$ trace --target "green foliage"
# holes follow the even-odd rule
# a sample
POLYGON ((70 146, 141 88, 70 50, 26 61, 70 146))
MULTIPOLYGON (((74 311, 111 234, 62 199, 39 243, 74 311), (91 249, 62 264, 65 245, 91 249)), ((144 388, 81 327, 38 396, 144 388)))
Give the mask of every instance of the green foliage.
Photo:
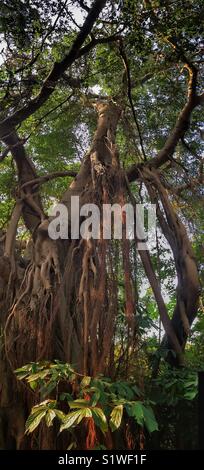
POLYGON ((135 419, 139 425, 144 426, 144 424, 149 432, 150 434, 154 431, 158 431, 158 425, 153 412, 152 408, 150 406, 146 406, 141 402, 139 401, 127 406, 127 411, 129 415, 135 419))
POLYGON ((182 400, 193 400, 197 396, 198 390, 198 372, 187 368, 182 370, 173 369, 169 367, 166 367, 163 372, 160 373, 159 377, 155 380, 156 395, 156 399, 157 403, 162 404, 167 404, 171 406, 175 406, 182 400))
POLYGON ((116 406, 115 406, 112 411, 111 411, 109 424, 112 431, 113 431, 119 428, 121 424, 123 415, 123 406, 124 405, 120 404, 116 406))
POLYGON ((45 422, 48 427, 52 426, 54 418, 59 418, 57 419, 63 420, 65 416, 63 412, 55 408, 57 404, 55 400, 46 400, 40 403, 40 404, 33 407, 31 413, 26 422, 25 431, 28 434, 33 432, 38 426, 44 417, 45 421, 45 422))
POLYGON ((60 424, 59 432, 66 430, 72 430, 84 420, 88 418, 93 418, 95 425, 100 429, 102 433, 107 433, 109 426, 112 432, 122 427, 125 423, 125 419, 129 416, 134 419, 138 426, 145 427, 150 433, 159 429, 152 409, 149 403, 142 399, 142 395, 139 389, 135 384, 122 381, 113 382, 109 379, 101 376, 93 378, 76 373, 71 365, 56 361, 53 363, 46 362, 28 364, 20 368, 15 371, 16 375, 19 380, 26 380, 27 384, 33 389, 40 392, 41 396, 49 396, 52 391, 56 395, 56 399, 47 399, 33 407, 30 415, 26 423, 26 433, 32 433, 38 426, 43 419, 48 427, 52 426, 56 417, 60 424), (58 396, 58 386, 61 381, 65 381, 70 388, 71 393, 62 393, 58 396), (68 406, 69 412, 65 413, 60 410, 63 401, 68 406), (74 398, 73 387, 77 392, 77 399, 75 394, 74 398))

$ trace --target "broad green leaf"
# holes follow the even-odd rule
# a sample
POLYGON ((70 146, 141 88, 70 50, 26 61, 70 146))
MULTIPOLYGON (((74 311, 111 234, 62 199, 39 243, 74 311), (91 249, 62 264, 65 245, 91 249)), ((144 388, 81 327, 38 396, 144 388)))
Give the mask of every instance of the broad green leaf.
POLYGON ((15 374, 16 374, 18 379, 21 380, 25 378, 32 372, 33 372, 33 364, 28 364, 24 366, 15 370, 15 374))
POLYGON ((73 426, 79 423, 82 418, 83 420, 82 411, 83 410, 78 410, 73 412, 72 412, 67 415, 62 424, 60 428, 60 432, 62 432, 64 429, 68 429, 73 426))
POLYGON ((80 387, 83 388, 88 386, 89 384, 90 386, 91 378, 90 376, 84 376, 80 384, 80 387))
POLYGON ((15 373, 16 374, 18 379, 21 380, 22 380, 28 376, 29 372, 21 371, 16 370, 15 373))
POLYGON ((45 370, 37 372, 38 373, 32 374, 27 378, 28 383, 34 381, 38 380, 39 379, 43 379, 50 373, 50 369, 45 369, 45 370))
POLYGON ((193 400, 197 395, 198 391, 196 390, 190 390, 192 391, 188 391, 184 394, 184 398, 188 400, 193 400))
POLYGON ((33 391, 36 390, 36 389, 38 385, 36 381, 31 382, 29 383, 30 387, 33 391))
POLYGON ((158 431, 158 424, 156 420, 155 416, 151 407, 147 407, 143 406, 144 419, 145 425, 150 433, 155 432, 153 431, 158 431))
POLYGON ((113 431, 119 428, 120 427, 123 415, 123 405, 121 404, 116 406, 115 406, 111 413, 110 418, 110 419, 109 423, 112 431, 113 431))
POLYGON ((32 409, 31 415, 34 411, 35 412, 39 410, 50 408, 55 408, 56 404, 56 400, 46 399, 48 400, 45 400, 39 404, 35 405, 32 409))
POLYGON ((48 410, 45 416, 45 420, 46 424, 48 427, 52 426, 53 422, 53 421, 56 416, 55 410, 49 409, 51 410, 48 410))
POLYGON ((64 414, 61 410, 55 409, 54 412, 55 410, 55 414, 57 418, 61 421, 62 421, 64 420, 66 416, 65 413, 64 414))
POLYGON ((144 413, 143 406, 142 402, 138 401, 131 404, 128 404, 126 407, 128 415, 134 418, 138 424, 142 426, 144 421, 144 413))
POLYGON ((28 418, 25 425, 25 431, 27 434, 31 433, 37 428, 41 421, 44 417, 46 414, 46 410, 42 410, 44 411, 36 411, 36 412, 31 414, 28 418))
POLYGON ((101 397, 102 393, 100 392, 101 391, 96 389, 91 398, 91 406, 95 407, 101 397))
POLYGON ((92 417, 92 413, 90 409, 91 408, 85 408, 69 413, 64 420, 60 428, 60 432, 61 432, 65 429, 68 429, 80 423, 83 418, 87 418, 92 417))
POLYGON ((70 401, 68 402, 70 409, 85 408, 87 408, 87 406, 89 403, 90 402, 84 399, 75 399, 77 400, 70 401))
POLYGON ((72 442, 68 447, 67 450, 71 450, 76 449, 77 445, 77 443, 76 442, 72 442))
POLYGON ((62 401, 66 400, 68 401, 72 401, 73 399, 72 395, 70 393, 64 392, 65 393, 61 393, 60 396, 60 400, 62 401))
POLYGON ((132 385, 132 390, 137 394, 135 395, 141 396, 141 392, 139 388, 135 385, 133 387, 132 385))
POLYGON ((92 410, 92 414, 95 424, 100 428, 103 433, 106 433, 108 430, 108 426, 106 417, 102 409, 98 408, 99 407, 94 407, 92 410))

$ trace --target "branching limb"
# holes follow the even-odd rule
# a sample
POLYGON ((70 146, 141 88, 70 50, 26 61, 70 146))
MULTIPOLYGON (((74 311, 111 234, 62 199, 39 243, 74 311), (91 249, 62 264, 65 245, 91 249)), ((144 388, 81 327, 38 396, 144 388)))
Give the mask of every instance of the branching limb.
MULTIPOLYGON (((159 282, 156 276, 148 249, 144 250, 138 250, 139 254, 147 277, 151 286, 158 308, 161 320, 166 334, 170 340, 173 348, 177 355, 179 363, 181 364, 183 363, 182 350, 170 319, 163 299, 159 282)), ((136 207, 136 202, 134 197, 131 192, 128 181, 126 180, 129 195, 132 203, 133 203, 133 207, 136 207)), ((136 240, 137 242, 137 234, 135 234, 136 240)))
MULTIPOLYGON (((75 60, 89 51, 93 46, 94 48, 98 40, 92 40, 88 45, 81 49, 82 46, 90 33, 95 22, 99 16, 106 3, 106 0, 95 0, 87 16, 81 29, 77 35, 68 53, 61 62, 55 62, 52 69, 44 82, 39 94, 29 102, 29 103, 18 110, 12 115, 6 118, 2 123, 0 131, 0 135, 2 138, 5 134, 5 129, 8 127, 15 127, 37 111, 48 99, 54 90, 57 82, 63 74, 72 64, 75 60)), ((101 43, 99 38, 98 43, 101 43)))
MULTIPOLYGON (((180 139, 183 139, 184 136, 189 127, 190 123, 190 118, 193 111, 197 106, 201 105, 204 101, 204 94, 199 96, 198 96, 196 92, 197 78, 197 70, 192 64, 191 66, 189 63, 184 66, 188 69, 189 77, 187 91, 187 101, 184 107, 180 113, 178 117, 177 121, 172 131, 167 139, 165 144, 156 157, 148 161, 145 165, 148 168, 153 168, 157 169, 167 162, 171 158, 180 139)), ((139 177, 138 165, 132 165, 127 172, 128 178, 130 182, 133 181, 139 177)), ((142 165, 139 166, 142 168, 142 165)))
POLYGON ((59 12, 55 19, 55 20, 52 26, 47 32, 43 38, 38 52, 37 53, 26 65, 19 68, 15 71, 15 74, 18 74, 24 71, 29 68, 33 67, 33 66, 37 61, 39 57, 42 52, 46 41, 50 35, 54 31, 58 21, 62 13, 66 6, 68 0, 65 0, 65 1, 62 6, 59 10, 59 12))
POLYGON ((60 171, 51 173, 40 177, 36 177, 36 178, 29 181, 28 181, 21 186, 20 190, 25 190, 26 187, 32 186, 33 189, 37 189, 34 187, 44 183, 50 180, 60 177, 75 177, 77 176, 77 172, 73 170, 68 170, 66 171, 60 171))
MULTIPOLYGON (((164 235, 170 244, 174 257, 178 280, 177 291, 177 301, 171 322, 182 349, 184 349, 187 338, 187 333, 196 315, 200 292, 200 286, 197 267, 193 252, 185 227, 174 210, 170 202, 166 191, 162 184, 157 172, 154 170, 151 171, 146 169, 143 174, 145 183, 152 201, 157 203, 157 215, 164 235), (158 203, 158 195, 163 207, 163 212, 158 203)), ((169 348, 169 339, 167 339, 167 348, 169 348)))
POLYGON ((12 214, 9 223, 6 234, 4 251, 4 255, 11 259, 13 258, 14 252, 15 242, 17 229, 19 220, 21 216, 22 210, 22 206, 23 206, 22 202, 18 201, 15 206, 12 214))
MULTIPOLYGON (((26 154, 24 146, 22 141, 14 130, 8 128, 7 136, 3 140, 5 144, 10 150, 17 167, 19 185, 21 186, 28 181, 32 180, 36 178, 36 172, 33 164, 26 154)), ((37 194, 33 196, 31 193, 31 188, 27 187, 25 190, 25 194, 27 202, 30 203, 28 208, 28 204, 23 204, 22 213, 25 223, 26 227, 33 233, 41 221, 43 212, 40 196, 37 194)))
POLYGON ((134 105, 133 102, 131 88, 132 88, 131 81, 130 70, 128 61, 123 44, 122 39, 119 42, 119 51, 122 58, 126 74, 127 82, 127 93, 132 112, 137 129, 139 137, 140 145, 142 152, 144 160, 147 160, 144 148, 143 139, 140 128, 135 111, 134 105))

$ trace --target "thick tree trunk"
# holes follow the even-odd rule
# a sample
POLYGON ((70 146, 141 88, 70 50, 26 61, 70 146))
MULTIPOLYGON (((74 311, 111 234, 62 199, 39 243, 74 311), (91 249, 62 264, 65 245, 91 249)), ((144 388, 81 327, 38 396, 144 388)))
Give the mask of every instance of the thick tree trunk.
MULTIPOLYGON (((111 359, 112 340, 117 312, 117 288, 113 271, 110 267, 111 245, 101 237, 97 240, 87 239, 56 241, 50 239, 47 230, 49 221, 44 220, 40 202, 29 188, 29 202, 25 199, 22 213, 31 229, 35 224, 33 254, 26 268, 23 279, 19 279, 16 270, 16 295, 3 323, 5 343, 1 358, 3 383, 1 397, 1 406, 3 411, 13 408, 13 397, 19 387, 18 403, 23 403, 20 416, 25 417, 33 402, 31 393, 22 389, 21 385, 17 385, 12 370, 29 362, 44 359, 50 360, 57 358, 77 365, 78 371, 93 375, 99 372, 105 372, 111 359), (28 209, 31 205, 33 210, 30 218, 28 209), (37 216, 38 225, 33 218, 33 211, 37 216), (35 210, 35 203, 39 208, 39 212, 35 210), (11 397, 7 391, 11 391, 11 397)), ((103 203, 117 200, 121 182, 120 171, 115 139, 117 125, 121 112, 121 108, 111 101, 107 103, 100 102, 95 105, 98 115, 98 123, 91 147, 85 156, 80 171, 61 200, 70 211, 72 196, 79 196, 80 204, 95 202, 100 209, 103 203)), ((19 171, 20 184, 25 183, 24 173, 28 164, 29 173, 26 181, 33 179, 34 175, 27 160, 20 160, 19 155, 22 151, 21 147, 14 147, 16 161, 19 171)), ((48 446, 41 431, 40 446, 42 448, 48 446)), ((22 426, 16 437, 16 446, 20 446, 19 434, 22 440, 22 426)), ((21 446, 34 445, 24 440, 21 446)), ((2 447, 10 445, 5 442, 2 447)), ((103 228, 101 223, 100 236, 103 228)))
MULTIPOLYGON (((38 435, 38 440, 23 438, 23 423, 36 399, 32 393, 17 383, 13 373, 14 369, 32 361, 59 359, 74 364, 80 373, 92 375, 109 372, 114 359, 113 340, 118 312, 118 278, 113 266, 114 240, 107 240, 102 237, 104 221, 100 220, 99 239, 71 239, 71 196, 78 196, 80 208, 85 203, 95 203, 102 214, 102 204, 116 202, 122 206, 126 201, 127 182, 120 167, 118 153, 115 141, 117 125, 121 115, 121 108, 111 100, 106 102, 100 101, 94 105, 98 114, 98 123, 92 144, 85 156, 78 174, 63 196, 61 201, 69 210, 69 240, 55 240, 50 239, 48 232, 49 220, 44 216, 39 195, 33 191, 31 185, 21 187, 35 178, 35 172, 25 154, 22 144, 14 132, 7 138, 14 140, 5 141, 7 145, 12 145, 12 152, 17 166, 20 186, 19 199, 13 213, 13 221, 9 227, 0 255, 0 296, 1 322, 4 333, 4 340, 1 348, 0 373, 2 380, 0 400, 0 436, 2 449, 13 445, 17 448, 53 448, 57 445, 64 447, 63 441, 57 444, 53 430, 48 432, 42 427, 38 435), (13 243, 20 213, 22 213, 27 226, 33 235, 31 254, 20 263, 16 257, 13 243), (10 424, 12 420, 12 411, 16 408, 16 416, 14 429, 10 424)), ((189 328, 196 314, 199 290, 197 269, 185 228, 174 212, 156 170, 149 170, 146 163, 139 173, 146 186, 153 201, 159 197, 163 207, 163 212, 158 204, 157 213, 161 228, 173 251, 178 277, 177 303, 172 321, 170 321, 152 266, 150 257, 147 251, 140 253, 144 268, 153 290, 164 327, 167 334, 167 346, 175 351, 179 360, 185 345, 189 328)), ((122 220, 121 263, 123 267, 124 301, 124 313, 126 314, 128 334, 127 349, 136 336, 135 310, 136 306, 132 283, 129 244, 125 237, 125 217, 123 213, 122 220)), ((79 214, 72 214, 73 219, 79 214)))

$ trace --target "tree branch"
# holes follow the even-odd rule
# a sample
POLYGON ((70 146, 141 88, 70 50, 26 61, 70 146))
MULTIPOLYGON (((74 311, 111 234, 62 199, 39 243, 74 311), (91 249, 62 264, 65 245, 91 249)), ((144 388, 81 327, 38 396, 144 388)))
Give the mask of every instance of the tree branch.
POLYGON ((14 255, 14 250, 16 234, 19 220, 21 216, 22 210, 23 205, 21 201, 17 201, 13 210, 8 226, 6 234, 4 251, 4 255, 10 258, 14 255))
MULTIPOLYGON (((202 95, 198 96, 196 93, 197 71, 194 66, 190 67, 187 63, 186 67, 189 73, 189 78, 187 92, 188 98, 186 103, 179 115, 177 121, 164 146, 159 152, 157 156, 153 158, 143 165, 149 168, 153 168, 157 169, 165 163, 171 158, 180 139, 182 139, 189 127, 190 122, 190 118, 193 111, 198 105, 202 104, 203 100, 202 95)), ((139 177, 139 165, 133 164, 127 171, 127 175, 130 182, 133 181, 139 177)), ((140 164, 140 168, 142 168, 143 164, 140 164)))
POLYGON ((60 177, 75 177, 77 176, 77 172, 73 170, 70 170, 66 171, 61 171, 55 172, 45 175, 41 176, 26 182, 21 186, 20 190, 25 190, 25 188, 32 186, 32 187, 36 185, 42 184, 50 180, 60 177))
POLYGON ((83 0, 77 0, 81 7, 82 8, 86 11, 89 12, 90 10, 90 8, 85 4, 83 0))
POLYGON ((120 39, 119 44, 119 50, 124 66, 127 78, 127 93, 132 112, 137 129, 139 137, 140 145, 142 151, 143 157, 145 161, 147 160, 144 147, 143 140, 140 128, 135 111, 134 105, 133 102, 131 88, 132 88, 131 81, 130 70, 127 57, 125 51, 123 44, 122 39, 120 39))
POLYGON ((161 292, 160 286, 155 274, 151 259, 148 250, 138 250, 145 272, 151 286, 158 308, 161 320, 166 334, 169 338, 176 353, 177 353, 179 359, 182 363, 182 350, 170 320, 168 314, 161 292))
MULTIPOLYGON (((26 154, 22 140, 20 140, 16 132, 14 130, 12 133, 8 134, 3 140, 5 144, 10 150, 17 167, 19 185, 21 186, 28 181, 36 178, 36 174, 34 166, 31 161, 26 154)), ((41 221, 41 219, 39 216, 39 212, 43 213, 40 196, 36 194, 33 198, 36 206, 39 210, 34 209, 31 211, 25 203, 23 206, 22 212, 26 227, 27 227, 32 233, 41 221)), ((31 194, 29 186, 26 190, 27 195, 31 194)))
POLYGON ((19 68, 15 71, 15 74, 18 74, 31 67, 35 64, 41 53, 43 49, 45 42, 53 31, 54 31, 57 23, 63 11, 66 6, 68 0, 65 0, 65 1, 60 10, 52 26, 47 32, 42 40, 39 50, 37 53, 26 65, 19 68))
MULTIPOLYGON (((166 191, 159 177, 158 172, 145 169, 143 173, 145 183, 152 202, 157 204, 157 215, 164 235, 169 243, 173 253, 178 280, 177 289, 177 300, 171 323, 183 351, 189 333, 190 327, 197 313, 198 303, 200 292, 200 286, 196 262, 189 238, 185 227, 174 210, 171 204, 166 191), (158 195, 163 207, 163 212, 158 203, 158 195)), ((167 349, 171 349, 171 337, 167 341, 167 349)), ((171 362, 175 362, 171 356, 171 362)))
MULTIPOLYGON (((160 285, 156 276, 148 249, 144 250, 138 249, 139 254, 147 277, 149 281, 151 287, 155 298, 162 323, 167 336, 168 336, 176 353, 179 361, 182 365, 183 361, 182 354, 182 350, 170 319, 168 313, 167 309, 162 296, 160 285)), ((136 207, 136 201, 130 189, 128 180, 126 180, 127 187, 130 199, 134 207, 136 207)), ((137 241, 137 233, 135 233, 136 243, 137 241)))
MULTIPOLYGON (((86 18, 82 27, 72 45, 68 53, 61 62, 55 62, 51 71, 48 76, 45 80, 41 89, 38 95, 30 101, 27 105, 16 111, 13 115, 8 117, 2 122, 0 135, 3 137, 5 132, 5 127, 14 127, 26 119, 40 108, 48 99, 53 92, 55 88, 56 84, 59 79, 67 69, 77 58, 86 53, 87 49, 86 45, 81 51, 80 49, 90 33, 95 22, 99 16, 106 3, 106 0, 95 0, 92 7, 89 12, 86 18)), ((91 47, 89 46, 88 50, 96 44, 96 40, 91 42, 91 47)))

